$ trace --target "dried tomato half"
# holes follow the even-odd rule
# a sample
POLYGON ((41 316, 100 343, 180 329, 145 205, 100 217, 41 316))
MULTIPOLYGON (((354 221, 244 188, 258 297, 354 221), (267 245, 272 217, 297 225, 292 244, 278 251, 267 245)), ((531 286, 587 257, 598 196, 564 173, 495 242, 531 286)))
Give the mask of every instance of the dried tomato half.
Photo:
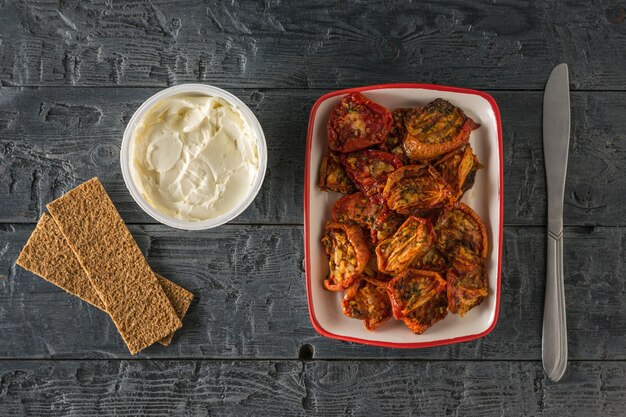
POLYGON ((402 144, 402 140, 406 134, 406 129, 405 125, 406 115, 415 109, 409 108, 399 108, 392 111, 392 119, 393 119, 390 130, 387 136, 383 142, 379 145, 381 149, 385 151, 389 151, 397 146, 402 144))
POLYGON ((333 221, 344 223, 354 222, 364 227, 371 227, 380 215, 383 209, 383 206, 371 203, 361 191, 353 194, 345 196, 336 201, 333 206, 333 221))
POLYGON ((408 214, 415 213, 424 214, 431 210, 441 207, 450 202, 452 195, 450 187, 434 168, 428 165, 409 165, 398 169, 388 176, 386 185, 383 190, 383 196, 386 201, 389 208, 403 214, 408 214))
POLYGON ((356 278, 365 268, 369 260, 370 254, 362 229, 357 225, 352 224, 330 223, 326 225, 325 233, 322 240, 326 253, 329 257, 329 276, 324 282, 324 287, 330 291, 341 291, 351 285, 356 278))
POLYGON ((446 282, 438 273, 431 271, 408 269, 390 281, 387 286, 387 292, 391 301, 393 316, 397 319, 402 319, 418 308, 428 303, 433 299, 443 296, 447 306, 446 293, 446 282))
POLYGON ((392 111, 392 115, 393 121, 389 133, 384 141, 379 146, 380 149, 384 151, 389 152, 395 155, 405 164, 408 160, 404 152, 403 144, 403 140, 406 134, 405 122, 407 115, 411 112, 416 111, 416 109, 410 108, 399 108, 392 111))
POLYGON ((370 255, 369 260, 364 270, 361 275, 368 278, 372 278, 385 283, 391 280, 393 277, 389 275, 383 273, 378 270, 376 255, 374 251, 370 249, 370 255))
POLYGON ((372 101, 360 93, 351 93, 344 97, 332 111, 328 122, 327 129, 329 148, 335 151, 346 153, 366 148, 373 145, 381 143, 386 138, 392 123, 392 115, 388 109, 372 101))
POLYGON ((339 155, 333 152, 329 152, 324 158, 320 167, 319 184, 320 189, 327 191, 330 190, 346 194, 350 194, 356 192, 356 187, 348 176, 344 166, 339 155))
POLYGON ((343 223, 355 223, 361 226, 369 229, 372 243, 375 245, 381 240, 385 239, 396 231, 405 219, 389 209, 384 205, 375 204, 368 200, 360 191, 353 194, 343 197, 336 201, 333 207, 333 221, 343 223))
POLYGON ((470 144, 468 144, 463 147, 457 149, 445 155, 434 164, 435 169, 439 172, 446 182, 452 187, 455 200, 460 199, 465 192, 473 187, 476 173, 482 167, 472 149, 470 144))
POLYGON ((371 226, 371 235, 373 243, 377 245, 381 241, 386 239, 396 232, 404 222, 406 218, 390 210, 385 206, 384 206, 376 220, 371 226))
POLYGON ((386 287, 387 283, 368 277, 362 277, 358 279, 347 289, 342 302, 342 310, 345 315, 352 318, 363 320, 365 326, 368 330, 373 331, 390 319, 392 315, 390 299, 386 291, 386 287))
POLYGON ((488 286, 488 277, 485 269, 482 265, 467 273, 461 274, 454 270, 449 270, 447 276, 447 292, 448 306, 451 313, 458 314, 463 317, 467 312, 481 303, 489 293, 488 286))
POLYGON ((376 252, 378 268, 383 273, 394 275, 402 272, 407 269, 414 259, 423 256, 430 251, 436 238, 431 223, 424 219, 410 216, 391 237, 380 242, 376 248, 376 252))
POLYGON ((445 277, 450 266, 449 262, 443 254, 434 246, 430 251, 423 256, 419 258, 415 258, 409 267, 413 269, 426 270, 433 271, 439 273, 443 277, 445 277))
POLYGON ((401 319, 408 328, 416 334, 421 334, 434 324, 447 316, 447 301, 445 293, 438 293, 426 303, 412 311, 407 315, 401 319))
POLYGON ((488 250, 488 241, 486 227, 476 212, 463 203, 457 202, 443 210, 435 227, 435 231, 437 235, 436 246, 448 259, 459 272, 467 272, 472 270, 482 263, 486 259, 488 250))
POLYGON ((479 127, 472 119, 465 115, 462 110, 443 99, 438 98, 417 111, 407 114, 405 124, 407 132, 403 144, 406 155, 413 160, 420 161, 429 160, 449 152, 466 143, 469 139, 471 132, 479 127))
POLYGON ((358 189, 362 191, 372 202, 379 204, 384 204, 382 193, 389 175, 397 169, 402 166, 402 162, 395 156, 389 153, 376 150, 368 149, 348 154, 343 156, 343 161, 348 175, 354 182, 358 189))

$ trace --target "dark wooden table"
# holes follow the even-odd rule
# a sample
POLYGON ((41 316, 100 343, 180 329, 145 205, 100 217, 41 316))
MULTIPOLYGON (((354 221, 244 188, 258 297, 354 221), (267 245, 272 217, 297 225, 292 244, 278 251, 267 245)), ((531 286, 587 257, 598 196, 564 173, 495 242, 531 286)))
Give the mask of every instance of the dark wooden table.
POLYGON ((624 275, 626 160, 626 4, 622 0, 530 1, 439 1, 426 4, 408 1, 194 1, 8 1, 0 3, 0 415, 106 415, 377 415, 455 415, 489 416, 538 415, 619 416, 626 414, 626 293, 624 275), (393 350, 339 342, 318 336, 309 322, 304 286, 302 209, 304 148, 309 109, 317 97, 336 88, 400 81, 439 83, 486 90, 496 98, 503 116, 505 168, 505 230, 501 312, 496 330, 483 339, 456 345, 417 350, 393 350), (182 232, 155 223, 133 202, 123 183, 118 160, 122 133, 133 111, 148 97, 166 86, 190 82, 209 83, 232 91, 253 109, 265 129, 269 151, 268 171, 262 191, 251 207, 231 224, 204 232, 182 232), (14 265, 17 256, 48 202, 92 176, 100 177, 154 269, 193 291, 197 296, 170 348, 154 346, 132 358, 108 316, 14 265), (541 128, 542 91, 551 68, 562 61, 570 65, 573 122, 565 210, 565 264, 570 364, 564 379, 557 385, 546 380, 541 367, 541 328, 545 272, 546 204, 541 128))

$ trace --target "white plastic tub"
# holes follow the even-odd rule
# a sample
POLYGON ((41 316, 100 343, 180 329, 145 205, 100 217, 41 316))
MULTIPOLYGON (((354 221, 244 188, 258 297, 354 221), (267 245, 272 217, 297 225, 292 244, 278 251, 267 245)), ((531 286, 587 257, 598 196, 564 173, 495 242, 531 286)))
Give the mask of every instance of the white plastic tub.
POLYGON ((127 188, 135 201, 149 216, 161 223, 175 228, 187 230, 201 230, 213 228, 233 220, 250 205, 258 193, 262 185, 266 170, 267 162, 267 148, 264 133, 260 124, 250 109, 238 98, 229 92, 213 86, 198 84, 184 84, 162 90, 145 101, 134 113, 125 130, 123 137, 120 156, 122 174, 127 188), (160 100, 182 94, 192 94, 219 97, 227 101, 234 107, 239 110, 248 123, 255 135, 257 140, 259 161, 258 173, 245 199, 242 200, 228 212, 217 217, 201 221, 189 221, 176 218, 163 214, 150 205, 139 191, 132 174, 130 165, 132 160, 134 131, 137 125, 149 109, 160 100))

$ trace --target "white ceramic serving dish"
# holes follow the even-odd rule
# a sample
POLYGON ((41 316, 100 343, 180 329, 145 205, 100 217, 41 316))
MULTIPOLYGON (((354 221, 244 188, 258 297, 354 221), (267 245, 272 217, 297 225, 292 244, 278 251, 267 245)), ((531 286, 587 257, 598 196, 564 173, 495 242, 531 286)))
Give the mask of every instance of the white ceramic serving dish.
POLYGON ((497 105, 492 97, 480 91, 434 85, 418 84, 392 84, 356 88, 331 92, 318 99, 312 109, 309 122, 305 166, 304 202, 305 224, 305 258, 307 293, 310 316, 313 325, 318 332, 327 337, 365 344, 401 348, 420 348, 467 341, 488 335, 496 325, 499 310, 500 294, 503 205, 503 166, 501 121, 497 105), (328 272, 328 261, 321 243, 324 225, 331 215, 332 205, 341 195, 337 193, 321 191, 318 186, 319 167, 327 148, 327 135, 326 130, 329 114, 343 96, 352 92, 361 92, 369 98, 391 109, 423 105, 437 98, 444 98, 460 108, 481 126, 471 134, 470 142, 479 160, 485 167, 477 172, 474 187, 466 193, 462 201, 472 207, 482 218, 487 228, 490 245, 489 253, 486 263, 489 279, 490 294, 481 305, 471 310, 464 318, 451 314, 420 335, 413 334, 402 322, 393 319, 373 332, 366 330, 361 321, 349 318, 342 314, 340 302, 343 294, 326 291, 321 284, 328 272))
POLYGON ((123 137, 120 155, 121 169, 124 181, 131 195, 136 202, 149 216, 163 224, 179 229, 192 230, 201 230, 213 228, 233 220, 250 205, 258 193, 262 185, 266 170, 267 162, 267 151, 266 142, 263 130, 260 124, 249 107, 234 95, 217 87, 203 84, 182 84, 162 90, 146 100, 135 112, 126 127, 123 137), (257 139, 259 162, 259 169, 256 178, 245 199, 241 200, 239 204, 221 216, 202 221, 189 221, 176 218, 163 214, 150 205, 143 196, 136 185, 131 172, 130 166, 133 150, 133 139, 135 128, 146 112, 158 101, 182 94, 203 95, 219 97, 223 99, 239 110, 255 134, 257 139))

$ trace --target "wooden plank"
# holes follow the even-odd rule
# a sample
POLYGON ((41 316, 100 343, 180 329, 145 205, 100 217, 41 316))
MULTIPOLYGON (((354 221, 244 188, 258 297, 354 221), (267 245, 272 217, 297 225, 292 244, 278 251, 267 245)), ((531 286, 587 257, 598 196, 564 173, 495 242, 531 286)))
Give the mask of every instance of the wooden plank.
POLYGON ((540 362, 510 362, 332 361, 301 362, 297 361, 101 361, 32 361, 0 363, 0 413, 5 416, 27 415, 32 416, 68 415, 93 416, 109 415, 208 416, 244 416, 275 415, 285 416, 330 415, 370 416, 375 415, 413 416, 468 415, 490 416, 515 415, 622 416, 626 393, 626 362, 571 362, 564 379, 558 384, 551 383, 544 378, 540 362))
MULTIPOLYGON (((35 89, 0 88, 0 191, 5 195, 0 210, 0 222, 35 222, 46 203, 78 184, 94 176, 100 176, 126 222, 154 223, 132 200, 123 182, 119 166, 119 149, 124 128, 136 108, 158 89, 49 88, 35 89)), ((572 225, 625 225, 626 209, 618 190, 626 189, 626 177, 621 174, 626 166, 626 122, 621 110, 626 107, 626 96, 621 93, 572 93, 573 125, 566 196, 565 223, 572 225)), ((308 114, 314 101, 321 95, 321 91, 263 90, 233 90, 253 108, 265 130, 269 151, 268 169, 262 190, 250 208, 236 219, 236 223, 302 223, 303 165, 308 114)), ((504 133, 505 179, 505 223, 512 225, 541 225, 546 223, 545 185, 541 128, 542 92, 493 92, 502 112, 504 133)))
MULTIPOLYGON (((288 226, 225 226, 211 231, 189 233, 161 226, 131 226, 132 231, 154 270, 193 292, 196 296, 170 348, 154 346, 141 353, 139 358, 331 358, 386 358, 536 360, 541 358, 541 331, 545 269, 545 232, 544 228, 506 227, 505 234, 500 319, 494 331, 483 339, 466 343, 422 350, 397 350, 363 346, 326 339, 316 334, 309 321, 305 292, 301 227, 288 226)), ((20 268, 14 267, 14 261, 32 229, 32 225, 0 225, 0 358, 128 358, 129 354, 111 322, 106 315, 20 268)), ((571 358, 583 360, 626 359, 626 299, 620 271, 624 271, 625 228, 566 228, 565 233, 565 276, 571 358)))
POLYGON ((206 82, 226 87, 301 87, 330 88, 399 81, 416 81, 498 89, 542 89, 553 66, 561 61, 570 63, 572 85, 579 89, 626 89, 626 55, 618 53, 626 40, 623 6, 599 0, 579 0, 564 2, 526 2, 438 1, 425 4, 408 0, 378 0, 363 7, 361 2, 336 2, 316 0, 304 2, 223 2, 216 0, 200 2, 154 0, 145 2, 125 0, 116 2, 3 2, 0 6, 0 83, 5 85, 162 86, 186 82, 206 82))

